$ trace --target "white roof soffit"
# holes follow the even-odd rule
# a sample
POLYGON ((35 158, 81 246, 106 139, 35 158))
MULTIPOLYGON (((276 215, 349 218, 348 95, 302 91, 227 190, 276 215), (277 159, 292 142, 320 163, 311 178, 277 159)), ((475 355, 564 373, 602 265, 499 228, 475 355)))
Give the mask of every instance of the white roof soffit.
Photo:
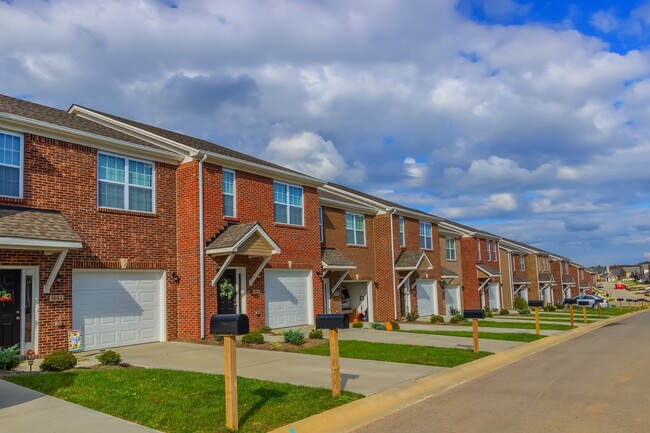
POLYGON ((361 204, 357 204, 343 201, 339 201, 329 198, 319 197, 319 201, 322 206, 330 207, 345 210, 350 210, 366 214, 372 215, 376 215, 379 211, 378 209, 365 206, 361 204))
POLYGON ((82 242, 51 240, 45 240, 28 238, 6 237, 0 237, 0 249, 30 250, 51 251, 56 251, 72 249, 79 249, 83 247, 82 242))

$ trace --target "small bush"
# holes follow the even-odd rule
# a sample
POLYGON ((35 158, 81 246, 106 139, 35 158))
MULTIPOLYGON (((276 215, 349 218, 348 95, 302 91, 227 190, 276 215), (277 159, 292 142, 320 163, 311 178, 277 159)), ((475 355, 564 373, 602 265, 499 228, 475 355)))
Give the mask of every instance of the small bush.
POLYGON ((120 364, 122 360, 120 354, 116 352, 111 350, 107 350, 96 357, 102 365, 116 365, 120 364))
POLYGON ((457 309, 452 306, 450 306, 449 309, 449 313, 451 316, 455 316, 460 315, 461 311, 457 309))
POLYGON ((395 321, 391 321, 390 323, 392 327, 393 330, 399 330, 400 328, 400 327, 399 323, 395 321))
POLYGON ((18 366, 21 362, 20 349, 18 345, 13 345, 15 346, 5 348, 0 350, 0 370, 12 370, 18 366))
POLYGON ((501 309, 499 313, 501 315, 509 315, 510 313, 511 312, 507 309, 501 309))
POLYGON ((215 334, 214 339, 217 343, 223 343, 224 340, 224 336, 222 335, 216 335, 215 334))
POLYGON ((406 321, 409 322, 415 322, 419 318, 419 314, 416 312, 410 313, 410 312, 406 314, 406 321))
POLYGON ((528 304, 525 299, 520 296, 516 296, 514 302, 514 308, 518 310, 523 310, 528 308, 528 304))
POLYGON ((452 316, 449 322, 449 323, 456 324, 460 322, 461 320, 459 316, 452 316))
POLYGON ((379 330, 386 330, 386 328, 384 324, 382 323, 372 323, 371 325, 372 329, 379 330))
POLYGON ((320 329, 312 329, 309 334, 309 338, 312 339, 323 339, 323 331, 320 329))
POLYGON ((242 337, 241 342, 244 344, 263 344, 264 342, 264 337, 261 332, 257 331, 255 331, 248 334, 246 334, 242 337))
POLYGON ((261 333, 271 333, 272 331, 272 329, 267 325, 263 325, 265 326, 260 327, 257 331, 261 333))
POLYGON ((523 309, 519 309, 518 312, 519 314, 523 315, 530 314, 530 310, 527 308, 523 309))
POLYGON ((76 366, 77 362, 77 358, 71 353, 67 351, 56 351, 51 353, 45 357, 40 365, 40 370, 45 371, 56 371, 56 372, 68 370, 76 366))
POLYGON ((359 321, 352 323, 352 328, 356 328, 359 329, 363 328, 363 323, 359 321))
POLYGON ((493 314, 492 311, 486 311, 485 316, 487 318, 493 318, 493 314))
POLYGON ((283 343, 279 342, 272 342, 270 345, 270 349, 273 350, 278 350, 282 348, 283 343))
POLYGON ((433 323, 444 323, 444 319, 442 316, 438 315, 433 315, 430 320, 432 324, 433 323))
POLYGON ((302 331, 296 330, 289 330, 284 333, 284 341, 293 345, 298 346, 304 344, 305 340, 305 335, 302 331))
POLYGON ((547 304, 548 310, 548 311, 553 312, 557 311, 556 310, 556 307, 554 305, 550 304, 548 306, 547 304))

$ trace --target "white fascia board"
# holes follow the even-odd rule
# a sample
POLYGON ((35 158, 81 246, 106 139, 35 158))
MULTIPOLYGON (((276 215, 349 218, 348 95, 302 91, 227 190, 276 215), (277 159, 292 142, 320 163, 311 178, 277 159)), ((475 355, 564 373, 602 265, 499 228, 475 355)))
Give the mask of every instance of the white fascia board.
POLYGON ((329 270, 335 272, 339 270, 353 270, 357 269, 357 266, 350 266, 336 265, 330 266, 324 262, 322 260, 321 262, 324 269, 325 270, 329 270))
POLYGON ((48 240, 14 237, 0 237, 0 249, 34 250, 49 250, 54 251, 72 249, 79 249, 83 247, 82 242, 68 241, 62 241, 48 240))
POLYGON ((456 225, 451 222, 447 221, 439 221, 439 226, 450 231, 454 231, 460 233, 461 235, 462 236, 473 237, 473 235, 474 231, 463 228, 456 225))
POLYGON ((165 150, 153 148, 75 129, 61 126, 37 120, 7 113, 0 113, 0 128, 9 130, 19 133, 30 133, 36 135, 44 135, 51 138, 83 145, 102 150, 115 152, 116 150, 125 155, 165 162, 176 164, 183 160, 182 156, 165 150))
POLYGON ((358 212, 367 215, 374 215, 378 214, 378 210, 376 209, 357 204, 347 202, 339 201, 328 198, 319 198, 320 206, 334 208, 344 210, 348 210, 358 212))
POLYGON ((381 213, 385 213, 389 212, 394 208, 381 203, 348 191, 337 188, 329 184, 326 184, 321 187, 324 189, 331 192, 353 200, 365 203, 377 209, 381 213))
POLYGON ((458 239, 462 238, 463 234, 460 231, 453 229, 449 226, 443 226, 441 221, 440 223, 439 221, 439 234, 440 236, 457 238, 458 239))
POLYGON ((508 250, 512 250, 514 252, 521 252, 527 254, 536 254, 537 252, 538 251, 532 248, 526 247, 520 244, 516 244, 509 241, 505 239, 501 239, 499 243, 500 247, 501 246, 507 247, 508 250))

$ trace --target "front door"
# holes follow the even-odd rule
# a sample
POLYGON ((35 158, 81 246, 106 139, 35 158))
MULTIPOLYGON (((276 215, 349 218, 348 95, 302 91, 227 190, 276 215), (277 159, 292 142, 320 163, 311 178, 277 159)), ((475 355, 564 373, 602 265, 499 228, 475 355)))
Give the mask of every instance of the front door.
POLYGON ((218 310, 218 314, 237 314, 237 301, 239 294, 237 284, 237 273, 236 269, 226 269, 220 279, 217 285, 218 310))
POLYGON ((21 306, 21 283, 21 270, 0 270, 0 347, 6 347, 20 344, 21 306))

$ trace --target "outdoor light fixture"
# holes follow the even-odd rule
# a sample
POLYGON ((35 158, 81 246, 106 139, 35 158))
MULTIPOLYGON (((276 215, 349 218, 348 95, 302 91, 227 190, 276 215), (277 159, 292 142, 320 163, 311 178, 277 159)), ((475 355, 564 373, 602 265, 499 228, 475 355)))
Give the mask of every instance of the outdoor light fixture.
POLYGON ((176 271, 172 272, 171 277, 172 281, 176 282, 174 283, 179 283, 180 281, 180 276, 179 276, 176 271))

